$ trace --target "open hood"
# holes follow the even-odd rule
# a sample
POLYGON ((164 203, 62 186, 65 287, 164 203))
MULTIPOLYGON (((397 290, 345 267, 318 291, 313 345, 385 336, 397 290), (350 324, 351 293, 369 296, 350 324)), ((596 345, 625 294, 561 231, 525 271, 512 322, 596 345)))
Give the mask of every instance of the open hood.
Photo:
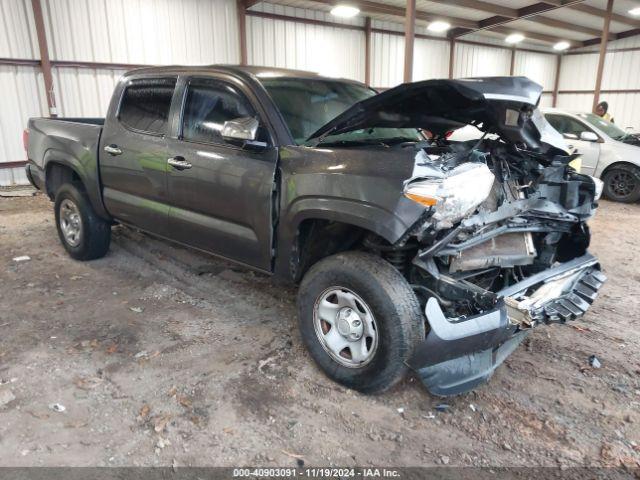
POLYGON ((309 141, 329 135, 376 127, 419 128, 427 130, 436 135, 442 135, 449 131, 471 124, 486 132, 497 134, 506 141, 526 145, 532 149, 539 150, 544 142, 566 151, 566 145, 560 135, 552 129, 536 108, 543 90, 541 86, 525 77, 487 77, 452 80, 430 80, 403 84, 357 103, 322 127, 309 137, 309 141))

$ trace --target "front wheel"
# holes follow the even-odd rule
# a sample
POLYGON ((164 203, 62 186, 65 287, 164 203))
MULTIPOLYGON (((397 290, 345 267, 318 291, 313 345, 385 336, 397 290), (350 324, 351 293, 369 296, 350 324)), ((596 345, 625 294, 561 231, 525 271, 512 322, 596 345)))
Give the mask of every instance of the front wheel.
POLYGON ((619 165, 607 171, 603 178, 604 188, 604 195, 611 200, 626 203, 632 203, 640 200, 640 169, 631 165, 619 165))
POLYGON ((98 216, 94 211, 81 185, 73 184, 64 184, 57 191, 55 197, 55 211, 57 231, 62 244, 72 258, 85 261, 103 257, 109 249, 111 233, 110 224, 98 216))
POLYGON ((415 294, 400 272, 381 258, 363 252, 344 252, 325 258, 312 267, 302 281, 298 295, 298 318, 302 339, 311 355, 323 371, 333 380, 348 387, 367 393, 374 393, 386 390, 399 381, 407 371, 406 363, 417 345, 425 339, 425 324, 415 294))

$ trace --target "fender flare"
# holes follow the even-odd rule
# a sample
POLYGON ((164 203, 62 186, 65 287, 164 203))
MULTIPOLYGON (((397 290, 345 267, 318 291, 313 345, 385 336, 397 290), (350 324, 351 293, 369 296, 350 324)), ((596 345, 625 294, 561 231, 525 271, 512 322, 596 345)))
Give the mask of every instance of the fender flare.
POLYGON ((299 227, 300 223, 308 219, 320 219, 340 222, 353 225, 375 233, 391 243, 397 241, 411 226, 413 222, 405 223, 400 216, 395 213, 369 203, 337 198, 302 198, 294 202, 289 209, 286 222, 290 225, 294 233, 299 227))
POLYGON ((378 235, 391 243, 396 242, 407 230, 418 217, 414 218, 409 214, 410 220, 406 221, 395 211, 390 211, 369 203, 339 198, 315 197, 303 197, 295 200, 286 211, 285 215, 279 219, 278 240, 278 254, 275 261, 274 272, 276 276, 296 282, 295 275, 291 261, 298 231, 302 222, 309 219, 326 220, 339 222, 362 228, 378 235))
POLYGON ((55 164, 69 168, 77 175, 82 183, 93 208, 97 215, 106 220, 111 221, 112 219, 106 210, 102 201, 99 175, 97 171, 98 167, 96 164, 95 169, 89 172, 79 159, 65 151, 54 148, 51 148, 46 150, 43 156, 43 169, 45 173, 45 189, 48 190, 48 169, 55 164))

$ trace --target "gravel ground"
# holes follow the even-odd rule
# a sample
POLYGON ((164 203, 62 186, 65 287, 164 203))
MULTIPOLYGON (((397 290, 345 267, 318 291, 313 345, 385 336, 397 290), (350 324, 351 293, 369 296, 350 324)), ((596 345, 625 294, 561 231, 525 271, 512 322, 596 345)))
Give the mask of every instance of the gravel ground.
POLYGON ((430 395, 412 376, 385 395, 365 396, 345 389, 327 380, 314 365, 301 344, 295 321, 295 289, 274 284, 266 277, 121 227, 115 228, 111 251, 105 258, 84 264, 69 259, 57 239, 50 201, 41 196, 26 198, 0 198, 0 466, 153 466, 157 465, 204 466, 267 465, 295 466, 301 459, 307 465, 472 466, 640 466, 640 333, 636 328, 640 310, 640 207, 604 202, 592 224, 592 251, 599 256, 609 280, 588 316, 567 326, 538 327, 487 384, 468 394, 445 400, 449 408, 443 412, 435 409, 443 400, 430 395), (596 354, 602 368, 591 368, 588 358, 596 354), (27 254, 31 260, 16 262, 12 258, 27 254))

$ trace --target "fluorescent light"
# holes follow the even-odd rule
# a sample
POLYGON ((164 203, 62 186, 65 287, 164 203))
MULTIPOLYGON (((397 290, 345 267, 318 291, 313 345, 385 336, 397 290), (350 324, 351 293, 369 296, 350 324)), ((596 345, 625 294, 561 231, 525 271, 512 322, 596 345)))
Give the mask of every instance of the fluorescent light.
POLYGON ((554 50, 561 51, 568 49, 570 47, 570 43, 566 41, 561 41, 557 43, 553 46, 553 48, 554 50))
POLYGON ((338 17, 349 18, 356 16, 360 11, 358 8, 352 6, 346 5, 337 5, 331 10, 331 14, 338 17))
POLYGON ((518 33, 514 33, 509 35, 505 38, 505 42, 511 44, 515 44, 520 42, 524 40, 524 35, 518 33))
POLYGON ((640 15, 640 7, 636 7, 628 11, 628 13, 634 16, 636 16, 640 15))
POLYGON ((449 30, 451 27, 450 23, 443 21, 432 21, 427 27, 428 30, 434 32, 443 32, 449 30))

